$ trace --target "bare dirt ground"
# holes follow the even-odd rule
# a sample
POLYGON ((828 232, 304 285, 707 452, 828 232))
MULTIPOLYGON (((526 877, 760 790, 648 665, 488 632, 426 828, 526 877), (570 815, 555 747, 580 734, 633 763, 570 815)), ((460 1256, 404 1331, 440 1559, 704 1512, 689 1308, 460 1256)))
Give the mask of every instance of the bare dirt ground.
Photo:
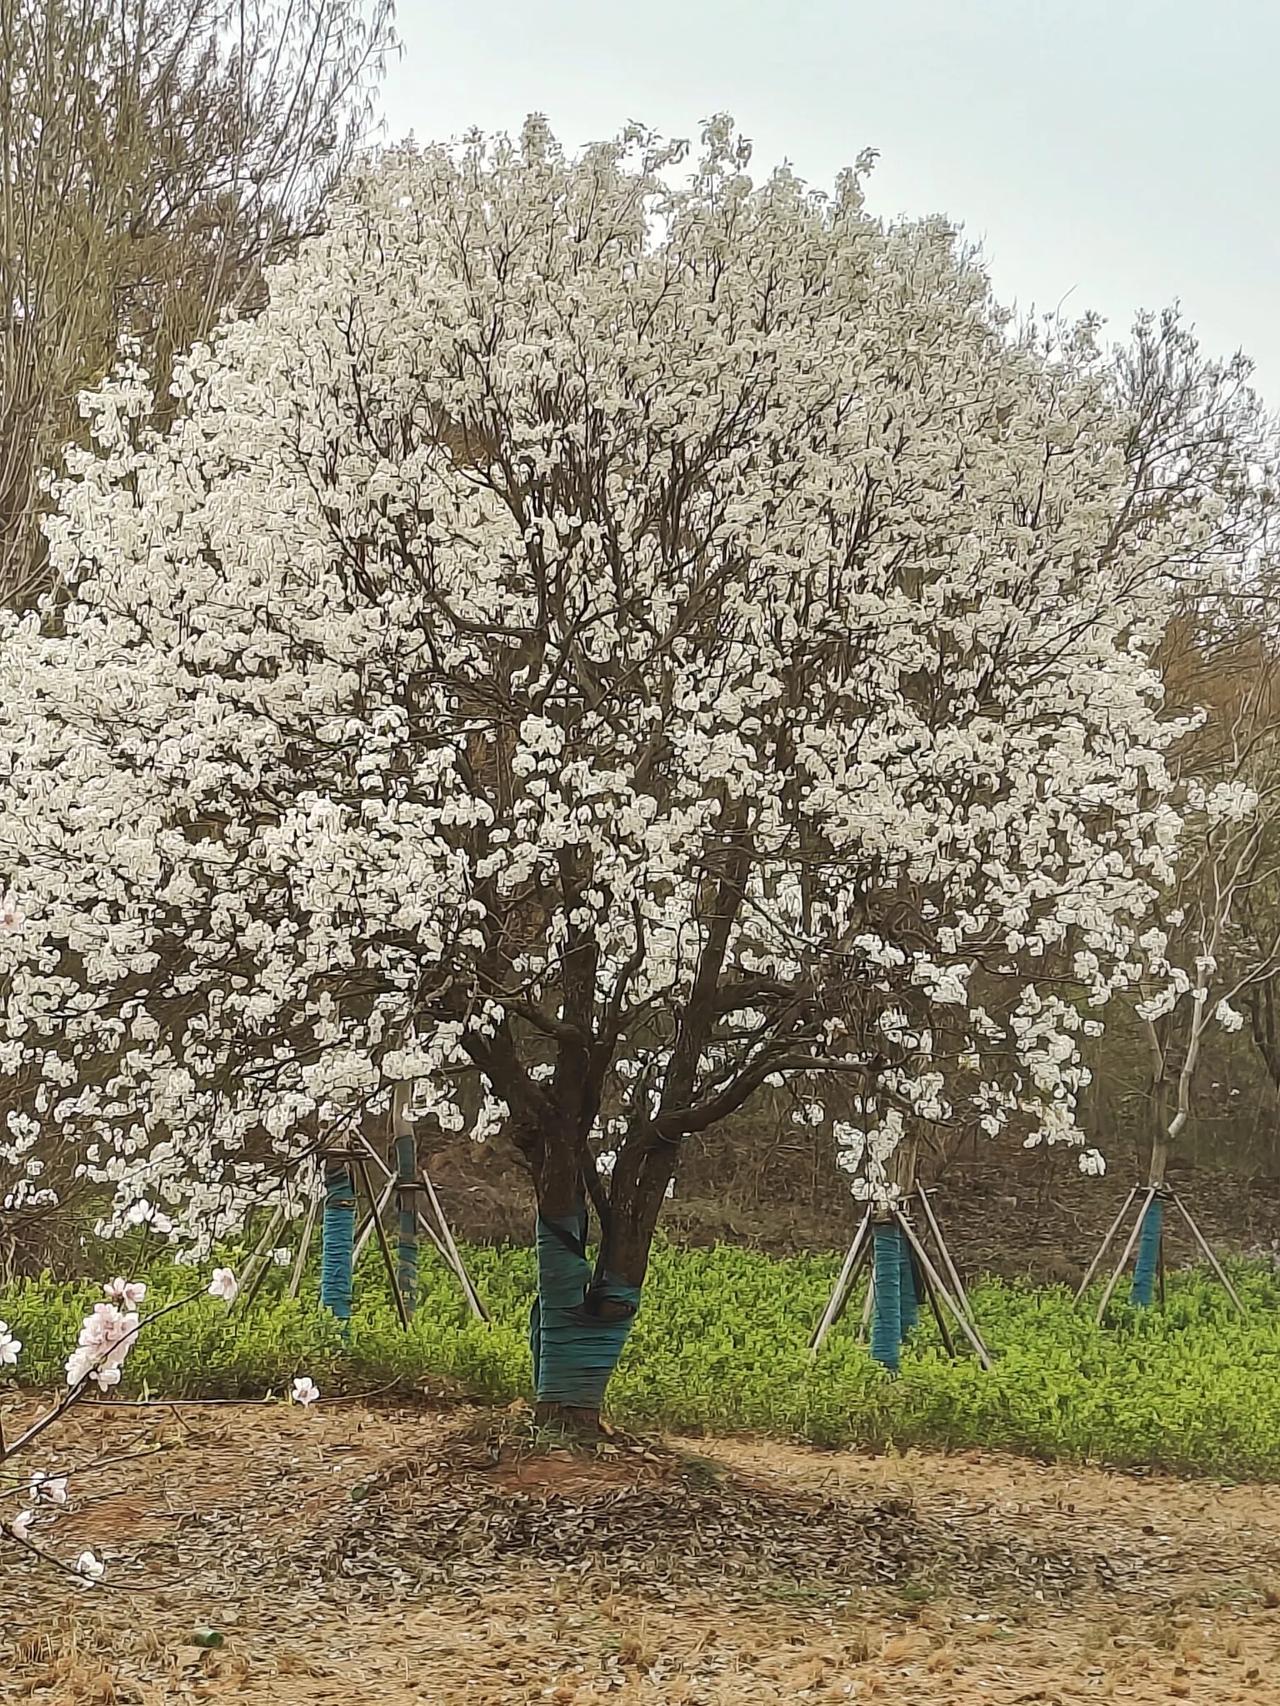
POLYGON ((207 1701, 219 1706, 407 1706, 411 1702, 506 1706, 521 1702, 718 1705, 787 1701, 1076 1706, 1076 1702, 1274 1702, 1280 1694, 1280 1488, 1186 1483, 978 1455, 871 1457, 758 1442, 609 1441, 597 1456, 537 1448, 519 1417, 467 1410, 379 1408, 343 1402, 304 1413, 278 1407, 87 1408, 60 1433, 49 1463, 102 1462, 46 1541, 63 1558, 91 1546, 109 1563, 108 1586, 84 1593, 11 1550, 0 1551, 0 1697, 11 1701, 130 1706, 207 1701), (207 1627, 222 1637, 217 1647, 198 1644, 207 1627))

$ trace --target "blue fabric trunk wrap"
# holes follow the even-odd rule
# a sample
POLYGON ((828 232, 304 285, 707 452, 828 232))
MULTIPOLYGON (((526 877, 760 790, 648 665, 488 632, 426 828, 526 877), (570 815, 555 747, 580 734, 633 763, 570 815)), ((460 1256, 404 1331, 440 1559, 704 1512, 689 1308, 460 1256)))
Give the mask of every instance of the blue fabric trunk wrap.
POLYGON ((609 1378, 618 1363, 640 1301, 641 1290, 606 1270, 595 1276, 584 1251, 588 1220, 584 1209, 570 1217, 538 1217, 536 1228, 538 1292, 530 1316, 530 1341, 538 1402, 598 1411, 609 1378), (613 1303, 628 1312, 620 1319, 609 1319, 595 1312, 592 1304, 613 1303))

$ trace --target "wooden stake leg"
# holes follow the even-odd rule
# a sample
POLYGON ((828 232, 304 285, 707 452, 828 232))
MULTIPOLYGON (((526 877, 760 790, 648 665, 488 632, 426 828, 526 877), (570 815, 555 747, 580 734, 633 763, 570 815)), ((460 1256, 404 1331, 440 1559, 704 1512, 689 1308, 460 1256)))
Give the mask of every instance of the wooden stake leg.
POLYGON ((1176 1194, 1170 1193, 1173 1201, 1187 1224, 1200 1248, 1237 1309, 1242 1315, 1246 1313, 1244 1306, 1222 1266, 1186 1206, 1176 1194))
POLYGON ((394 1179, 385 1184, 372 1213, 366 1215, 364 1221, 357 1234, 353 1252, 353 1262, 357 1262, 374 1231, 374 1220, 380 1221, 389 1203, 394 1190, 394 1179))
POLYGON ((1147 1212, 1157 1193, 1157 1186, 1148 1187, 1131 1231, 1120 1258, 1104 1290, 1096 1315, 1096 1321, 1100 1324, 1121 1276, 1125 1270, 1137 1244, 1147 1212))
POLYGON ((919 1260, 927 1279, 936 1289, 940 1298, 951 1312, 961 1330, 975 1351, 982 1366, 989 1371, 992 1365, 990 1355, 977 1332, 965 1316, 960 1306, 947 1290, 909 1221, 900 1213, 894 1217, 919 1260))
POLYGON ((314 1196, 310 1199, 299 1237, 299 1241, 287 1290, 287 1295, 290 1300, 298 1298, 301 1283, 312 1240, 319 1207, 319 1198, 314 1196))
POLYGON ((868 1336, 872 1317, 875 1305, 875 1285, 874 1266, 869 1273, 867 1288, 864 1299, 858 1334, 858 1341, 862 1343, 868 1336))
POLYGON ((407 1331, 410 1325, 407 1309, 400 1288, 395 1265, 388 1243, 368 1169, 367 1163, 362 1156, 355 1156, 355 1164, 364 1187, 372 1215, 374 1231, 384 1263, 401 1327, 407 1331))
POLYGON ((478 1319, 487 1322, 490 1317, 471 1281, 452 1235, 451 1229, 429 1175, 424 1168, 420 1175, 420 1182, 426 1191, 438 1224, 443 1241, 448 1251, 452 1265, 466 1296, 473 1313, 478 1319))
POLYGON ((859 1256, 870 1218, 869 1211, 858 1226, 819 1322, 811 1338, 809 1347, 811 1355, 816 1355, 828 1333, 843 1313, 855 1278, 859 1256))
POLYGON ((971 1327, 977 1332, 976 1316, 957 1268, 952 1258, 939 1222, 934 1214, 926 1192, 921 1188, 919 1195, 941 1262, 954 1290, 954 1295, 971 1327))
POLYGON ((933 1238, 945 1271, 954 1289, 955 1295, 970 1323, 976 1330, 976 1319, 959 1273, 951 1256, 939 1223, 934 1213, 926 1190, 923 1186, 918 1189, 917 1195, 922 1207, 928 1227, 933 1238))
POLYGON ((857 1285, 864 1272, 868 1272, 872 1262, 871 1242, 869 1238, 863 1245, 848 1284, 831 1323, 833 1329, 844 1317, 857 1285))
POLYGON ((920 1277, 929 1305, 947 1354, 953 1358, 956 1354, 955 1344, 948 1329, 938 1296, 921 1268, 920 1277))
POLYGON ((253 1300, 265 1278, 268 1266, 267 1255, 284 1215, 283 1207, 277 1207, 272 1213, 265 1232, 251 1255, 242 1272, 240 1291, 236 1300, 242 1310, 253 1300))
POLYGON ((1130 1190, 1121 1207, 1094 1256, 1075 1294, 1077 1301, 1082 1297, 1095 1276, 1123 1221, 1140 1188, 1135 1184, 1130 1190))

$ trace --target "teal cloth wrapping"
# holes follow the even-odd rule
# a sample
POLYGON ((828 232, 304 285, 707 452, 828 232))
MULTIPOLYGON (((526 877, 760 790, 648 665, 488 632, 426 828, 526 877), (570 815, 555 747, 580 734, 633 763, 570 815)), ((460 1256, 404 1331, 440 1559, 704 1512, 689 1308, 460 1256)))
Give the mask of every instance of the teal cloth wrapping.
POLYGON ((640 1301, 641 1290, 606 1271, 593 1286, 591 1265, 584 1254, 586 1216, 584 1212, 571 1217, 537 1218, 538 1295, 531 1310, 530 1339, 538 1402, 599 1410, 607 1383, 618 1363, 640 1301), (586 1306, 589 1289, 593 1297, 627 1306, 630 1314, 618 1320, 601 1319, 586 1306))
POLYGON ((352 1305, 352 1283, 355 1211, 355 1201, 350 1172, 346 1167, 326 1172, 324 1212, 322 1226, 321 1305, 341 1321, 349 1321, 352 1305))
POLYGON ((901 1253, 900 1270, 900 1296, 901 1336, 904 1340, 919 1322, 919 1303, 911 1247, 905 1234, 899 1229, 901 1253))
POLYGON ((1162 1233, 1164 1204, 1160 1196, 1155 1195, 1145 1211, 1141 1229, 1130 1296, 1131 1302, 1135 1307, 1148 1307, 1154 1302, 1154 1291, 1162 1233))
POLYGON ((873 1247, 875 1293, 871 1332, 871 1353, 874 1360, 895 1373, 899 1366, 902 1321, 901 1312, 901 1298, 902 1248, 900 1230, 893 1221, 874 1226, 873 1247))
MULTIPOLYGON (((407 1311, 413 1313, 416 1303, 418 1282, 419 1252, 415 1199, 412 1190, 404 1189, 399 1192, 396 1263, 397 1283, 407 1311)), ((412 1184, 415 1175, 416 1149, 414 1134, 410 1131, 397 1137, 395 1145, 397 1176, 402 1185, 412 1184)))

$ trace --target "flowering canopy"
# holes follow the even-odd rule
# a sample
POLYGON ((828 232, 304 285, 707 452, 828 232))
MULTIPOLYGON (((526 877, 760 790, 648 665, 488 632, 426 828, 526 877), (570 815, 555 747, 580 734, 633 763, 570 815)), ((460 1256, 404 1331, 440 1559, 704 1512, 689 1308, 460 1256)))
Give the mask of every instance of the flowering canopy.
POLYGON ((835 1115, 849 1160, 880 1189, 889 1151, 912 1121, 962 1118, 1072 1140, 1080 1013, 1043 983, 1074 976, 1098 1006, 1124 977, 1134 930, 1176 838, 1152 648, 1164 621, 1166 565, 1213 543, 1213 499, 1165 524, 1149 504, 1089 325, 1058 341, 1014 329, 942 221, 884 227, 865 212, 858 169, 824 199, 783 170, 754 186, 732 128, 717 120, 687 186, 668 186, 681 152, 637 131, 569 161, 536 121, 521 138, 390 154, 349 190, 325 233, 272 275, 270 306, 194 352, 177 379, 185 410, 166 437, 148 433, 146 376, 128 364, 87 401, 99 449, 74 459, 49 533, 66 596, 8 629, 0 653, 0 880, 22 921, 0 935, 0 1071, 32 1087, 12 1141, 53 1126, 115 1190, 121 1217, 145 1200, 206 1243, 264 1193, 290 1156, 388 1106, 395 1083, 416 1080, 417 1109, 447 1129, 512 1130, 550 1197, 602 1150, 616 1159, 609 1190, 651 1228, 683 1139, 741 1108, 763 1084, 795 1080, 818 1125, 835 1115))

